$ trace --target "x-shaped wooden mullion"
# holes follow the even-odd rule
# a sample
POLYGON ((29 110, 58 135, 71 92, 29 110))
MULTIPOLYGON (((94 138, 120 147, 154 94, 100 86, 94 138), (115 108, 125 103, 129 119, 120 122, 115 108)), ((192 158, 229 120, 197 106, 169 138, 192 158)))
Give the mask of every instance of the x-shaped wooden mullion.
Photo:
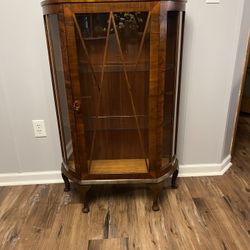
MULTIPOLYGON (((143 141, 138 119, 131 89, 131 85, 129 81, 125 61, 124 56, 122 50, 118 32, 116 26, 114 16, 112 12, 110 12, 108 22, 108 26, 106 38, 105 45, 103 60, 101 73, 101 77, 100 86, 97 82, 93 66, 91 62, 85 42, 80 29, 79 25, 74 13, 73 18, 82 46, 87 58, 89 65, 91 69, 93 80, 96 85, 98 89, 98 98, 97 103, 96 118, 98 118, 100 111, 101 98, 103 86, 104 74, 104 70, 107 56, 107 52, 109 37, 110 33, 111 23, 113 24, 116 38, 123 67, 124 74, 129 95, 134 116, 138 133, 140 143, 144 156, 145 162, 148 169, 148 163, 146 159, 146 156, 143 144, 143 141)), ((138 53, 136 59, 135 70, 137 67, 142 50, 150 18, 150 13, 149 11, 142 38, 140 44, 138 53)), ((97 123, 95 123, 93 137, 91 143, 90 155, 88 168, 90 169, 92 161, 95 141, 96 134, 97 128, 97 123)))
POLYGON ((100 92, 100 87, 97 81, 96 74, 95 76, 94 68, 90 59, 90 57, 85 43, 84 38, 82 34, 81 30, 77 21, 75 14, 73 14, 73 19, 79 36, 81 44, 86 55, 87 60, 91 70, 92 76, 94 83, 100 92))
MULTIPOLYGON (((109 14, 108 25, 107 34, 106 36, 104 52, 102 66, 101 75, 101 79, 99 87, 98 98, 97 103, 96 118, 98 118, 100 112, 101 102, 101 98, 103 86, 104 72, 105 65, 107 56, 108 43, 109 39, 111 24, 111 13, 109 14)), ((91 144, 90 154, 89 163, 89 169, 90 169, 92 161, 94 148, 96 134, 97 126, 97 122, 95 122, 93 136, 91 144)))
MULTIPOLYGON (((140 44, 138 53, 136 58, 135 65, 135 71, 136 71, 139 61, 141 54, 145 39, 149 23, 151 14, 151 13, 149 10, 146 22, 144 29, 142 38, 140 44)), ((137 72, 134 72, 134 76, 136 73, 137 72)))
POLYGON ((131 103, 134 116, 138 133, 140 143, 142 151, 144 155, 145 161, 148 170, 148 163, 146 159, 146 156, 143 144, 143 141, 141 131, 139 125, 138 116, 137 118, 136 110, 135 106, 131 89, 131 85, 129 81, 126 66, 124 56, 122 50, 118 32, 116 26, 114 16, 112 11, 110 14, 111 15, 111 19, 113 24, 116 38, 122 63, 124 74, 128 91, 130 98, 131 103))

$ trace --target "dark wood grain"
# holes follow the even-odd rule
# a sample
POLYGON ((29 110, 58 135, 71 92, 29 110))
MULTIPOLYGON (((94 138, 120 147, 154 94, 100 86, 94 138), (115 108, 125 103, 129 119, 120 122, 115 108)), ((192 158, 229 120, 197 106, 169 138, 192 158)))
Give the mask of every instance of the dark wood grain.
POLYGON ((149 164, 151 172, 156 171, 156 169, 160 167, 161 163, 161 159, 158 151, 157 150, 158 146, 158 142, 160 139, 158 136, 157 129, 158 119, 160 119, 158 111, 158 60, 159 52, 158 54, 159 42, 159 36, 160 32, 159 19, 160 4, 158 2, 151 11, 151 19, 150 28, 151 32, 150 39, 150 73, 149 80, 150 78, 149 89, 149 105, 148 110, 149 116, 148 127, 149 133, 148 131, 149 149, 149 164))
MULTIPOLYGON (((178 174, 178 169, 173 140, 176 136, 176 128, 175 117, 178 94, 179 57, 181 45, 180 18, 185 8, 185 1, 103 1, 46 1, 42 3, 44 7, 45 19, 58 18, 59 26, 58 46, 48 48, 53 52, 61 45, 61 53, 52 53, 52 62, 61 56, 63 61, 60 71, 65 77, 59 81, 53 76, 53 81, 57 83, 55 90, 56 95, 64 86, 66 93, 64 102, 57 98, 59 127, 64 123, 65 117, 60 117, 60 109, 65 110, 65 102, 68 109, 72 142, 66 143, 64 133, 61 134, 64 161, 62 165, 62 171, 67 191, 68 189, 68 179, 80 185, 135 183, 135 182, 153 184, 154 198, 153 209, 159 211, 158 200, 164 180, 173 174, 173 188, 178 174), (72 143, 73 149, 68 157, 69 147, 72 143)), ((54 35, 48 32, 49 45, 54 35)))
MULTIPOLYGON (((72 90, 73 94, 73 98, 81 103, 81 93, 79 81, 78 60, 76 45, 76 32, 74 26, 73 14, 70 9, 66 8, 64 9, 65 31, 66 29, 67 49, 69 64, 69 68, 72 90)), ((82 113, 80 112, 75 112, 75 125, 73 128, 76 134, 76 142, 77 148, 74 148, 75 151, 78 152, 78 157, 80 165, 77 169, 78 175, 82 177, 86 175, 88 171, 88 167, 87 163, 85 145, 84 127, 82 113)))
POLYGON ((233 138, 231 148, 231 153, 233 156, 235 147, 235 141, 237 130, 238 123, 239 119, 240 111, 242 104, 243 95, 244 91, 244 88, 246 80, 247 73, 250 57, 250 35, 249 33, 247 49, 245 56, 244 64, 244 68, 242 72, 242 75, 240 89, 240 96, 239 96, 237 105, 238 105, 237 109, 236 118, 234 122, 233 134, 233 138))
POLYGON ((67 43, 65 27, 64 22, 64 16, 61 12, 58 16, 59 31, 61 43, 61 51, 63 66, 64 77, 66 92, 67 103, 68 107, 68 112, 70 125, 71 131, 70 129, 72 141, 73 151, 72 155, 70 159, 67 159, 67 163, 70 160, 74 160, 74 162, 73 166, 71 170, 76 172, 76 168, 78 170, 80 169, 80 165, 78 156, 76 148, 77 148, 77 137, 76 132, 73 128, 75 127, 76 122, 74 110, 72 109, 74 100, 73 99, 73 91, 72 93, 73 88, 70 76, 69 67, 67 48, 67 43))
POLYGON ((91 240, 89 241, 88 250, 108 250, 112 249, 121 250, 128 250, 128 238, 116 238, 118 239, 114 239, 106 240, 107 239, 101 240, 91 240))
MULTIPOLYGON (((42 6, 47 5, 53 4, 70 3, 76 3, 89 2, 94 3, 111 2, 146 2, 151 0, 46 0, 41 2, 42 6)), ((186 3, 188 1, 186 0, 164 0, 162 1, 167 2, 169 1, 178 4, 182 3, 186 3)))

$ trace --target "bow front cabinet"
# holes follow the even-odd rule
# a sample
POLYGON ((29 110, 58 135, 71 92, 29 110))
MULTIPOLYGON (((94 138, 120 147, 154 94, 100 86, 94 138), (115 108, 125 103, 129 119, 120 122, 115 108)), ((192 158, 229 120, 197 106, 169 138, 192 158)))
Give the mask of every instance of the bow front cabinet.
MULTIPOLYGON (((69 190, 70 186, 69 179, 77 184, 85 197, 89 188, 93 185, 106 184, 147 184, 154 192, 153 210, 158 210, 158 196, 165 179, 172 176, 172 186, 175 187, 178 173, 178 162, 176 158, 176 144, 178 117, 178 111, 183 33, 186 1, 182 0, 177 1, 101 0, 67 0, 48 0, 42 2, 53 86, 60 136, 63 159, 61 170, 65 185, 65 191, 69 190)), ((84 213, 89 211, 86 197, 84 199, 84 213)))

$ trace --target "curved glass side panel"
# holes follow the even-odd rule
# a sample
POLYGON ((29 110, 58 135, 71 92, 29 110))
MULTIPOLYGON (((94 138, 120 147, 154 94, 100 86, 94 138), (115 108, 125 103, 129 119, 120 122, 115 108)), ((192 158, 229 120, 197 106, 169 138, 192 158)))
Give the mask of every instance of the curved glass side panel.
POLYGON ((60 36, 59 30, 59 26, 58 15, 54 14, 51 14, 45 19, 47 27, 48 42, 50 53, 50 60, 52 71, 53 84, 56 103, 57 113, 58 119, 62 151, 64 160, 67 164, 71 171, 75 171, 75 165, 74 160, 72 139, 71 132, 69 115, 74 115, 68 113, 73 112, 72 108, 68 107, 68 98, 67 93, 64 76, 64 72, 62 56, 60 36))
POLYGON ((181 33, 182 13, 178 11, 170 11, 166 13, 165 23, 166 31, 166 47, 165 78, 164 94, 163 133, 163 140, 162 163, 162 167, 163 169, 167 167, 175 154, 175 147, 177 115, 178 94, 179 86, 180 47, 181 41, 181 33))

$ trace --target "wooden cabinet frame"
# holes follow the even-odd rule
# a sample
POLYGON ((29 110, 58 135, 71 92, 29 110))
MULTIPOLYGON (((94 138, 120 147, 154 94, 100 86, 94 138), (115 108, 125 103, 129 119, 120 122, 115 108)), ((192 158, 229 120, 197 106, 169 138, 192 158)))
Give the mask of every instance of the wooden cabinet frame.
MULTIPOLYGON (((153 185, 153 190, 158 190, 164 180, 172 175, 172 184, 174 188, 178 172, 178 162, 176 158, 176 144, 178 117, 182 47, 185 13, 185 1, 115 1, 109 2, 104 0, 96 1, 77 1, 50 0, 42 2, 49 54, 52 78, 61 144, 63 158, 62 173, 67 191, 69 187, 69 179, 88 189, 91 185, 100 184, 133 184, 144 183, 153 185), (111 31, 116 43, 117 51, 119 55, 119 63, 117 63, 122 80, 127 89, 128 103, 130 103, 135 132, 138 137, 138 147, 144 156, 134 160, 127 156, 116 159, 110 158, 99 159, 93 152, 96 138, 98 123, 100 115, 103 85, 105 81, 104 75, 108 66, 107 59, 111 31), (115 13, 133 13, 144 13, 143 27, 138 42, 138 49, 133 58, 133 64, 134 70, 138 66, 142 51, 149 56, 148 83, 147 98, 143 99, 147 104, 145 119, 147 125, 146 130, 141 131, 141 123, 135 102, 135 95, 131 86, 128 67, 130 67, 124 56, 121 34, 117 23, 115 13), (89 15, 94 15, 99 13, 104 14, 107 19, 106 35, 103 39, 102 62, 99 63, 99 79, 97 80, 96 65, 92 61, 88 46, 82 30, 85 23, 79 23, 78 16, 82 15, 87 20, 89 15), (82 88, 86 88, 87 80, 82 80, 78 72, 84 67, 80 64, 79 46, 84 55, 84 62, 89 69, 88 76, 96 87, 97 98, 94 104, 96 111, 93 123, 93 129, 90 133, 91 143, 86 142, 86 125, 84 120, 82 88), (112 170, 101 172, 101 169, 93 170, 93 162, 99 167, 103 164, 111 167, 112 170), (144 160, 145 170, 141 171, 134 169, 136 162, 141 165, 144 160), (165 136, 168 144, 167 152, 172 152, 164 156, 165 136), (70 141, 66 137, 71 138, 70 143, 72 149, 69 157, 69 147, 66 141, 70 141), (146 39, 149 46, 149 52, 144 48, 146 39), (63 105, 67 105, 66 111, 63 105)), ((159 210, 157 202, 159 191, 157 191, 152 209, 159 210)), ((85 213, 89 208, 85 203, 85 213)), ((85 21, 87 25, 91 24, 90 21, 85 21)))

